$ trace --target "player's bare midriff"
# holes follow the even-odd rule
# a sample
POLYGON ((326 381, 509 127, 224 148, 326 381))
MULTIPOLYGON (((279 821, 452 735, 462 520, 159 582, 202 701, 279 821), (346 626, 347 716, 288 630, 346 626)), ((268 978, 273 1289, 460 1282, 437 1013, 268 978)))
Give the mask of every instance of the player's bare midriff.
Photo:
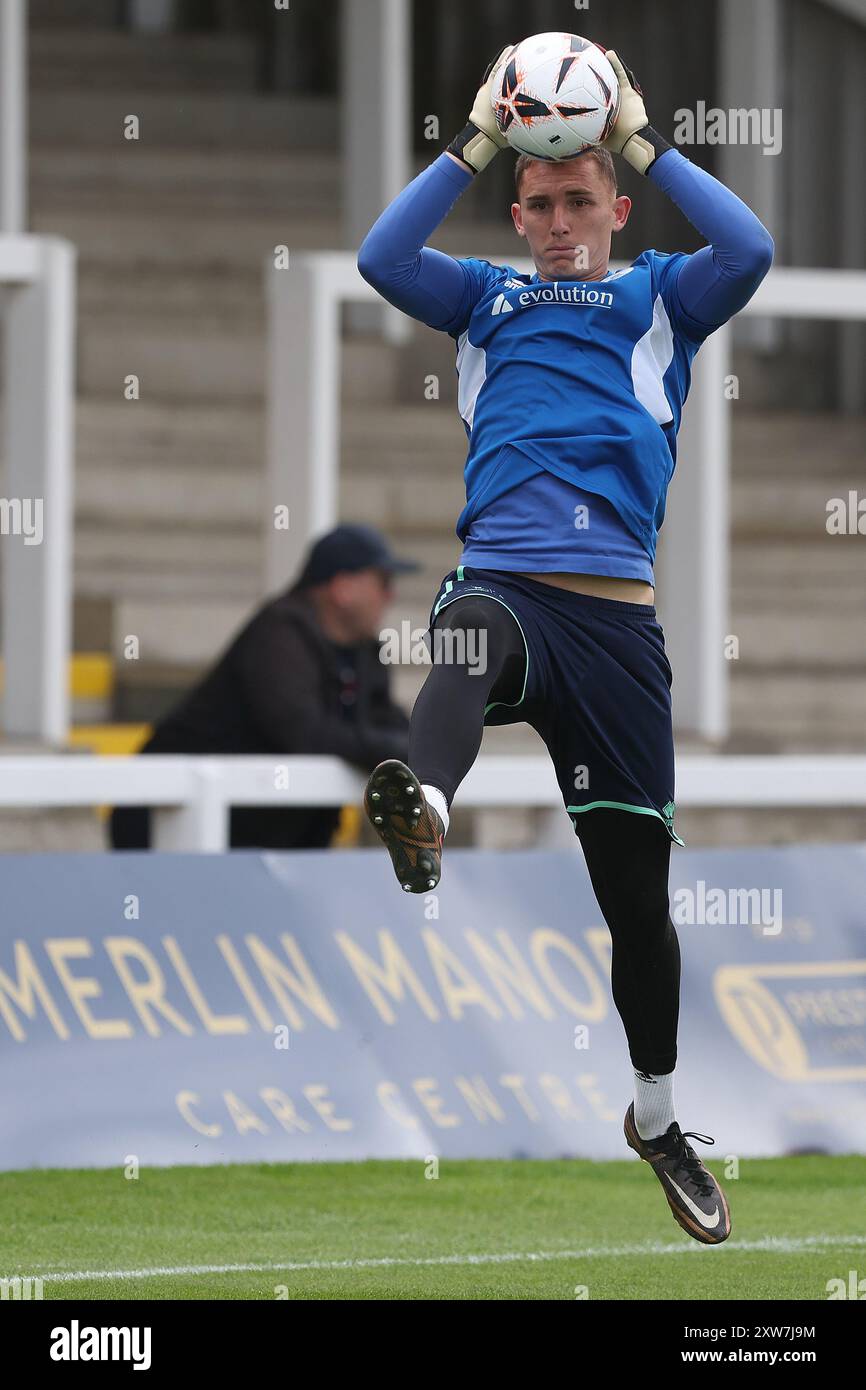
POLYGON ((592 596, 609 598, 625 602, 652 605, 654 601, 654 587, 643 581, 588 574, 561 572, 548 573, 532 572, 519 572, 525 577, 592 596))

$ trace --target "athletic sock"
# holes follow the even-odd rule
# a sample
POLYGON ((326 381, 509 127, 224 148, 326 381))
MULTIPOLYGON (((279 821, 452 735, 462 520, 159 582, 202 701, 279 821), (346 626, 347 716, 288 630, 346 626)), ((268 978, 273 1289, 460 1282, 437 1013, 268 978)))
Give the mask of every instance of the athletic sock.
POLYGON ((664 1135, 675 1119, 673 1091, 674 1071, 667 1074, 652 1074, 634 1069, 635 1093, 634 1109, 635 1125, 641 1138, 647 1140, 664 1135))
POLYGON ((441 819, 446 833, 449 825, 449 813, 446 799, 443 792, 437 787, 427 784, 422 784, 421 788, 429 805, 435 808, 441 819))

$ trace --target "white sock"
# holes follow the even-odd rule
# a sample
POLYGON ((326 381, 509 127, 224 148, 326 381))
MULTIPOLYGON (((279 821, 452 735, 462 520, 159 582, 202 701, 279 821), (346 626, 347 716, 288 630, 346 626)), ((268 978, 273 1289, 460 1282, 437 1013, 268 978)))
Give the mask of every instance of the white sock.
POLYGON ((442 791, 437 787, 427 784, 421 784, 421 788, 428 802, 437 812, 442 820, 445 832, 447 832, 449 824, 449 813, 446 799, 442 791))
POLYGON ((634 1069, 635 1093, 634 1112, 636 1129, 641 1138, 647 1140, 663 1135, 675 1119, 673 1088, 674 1072, 666 1074, 651 1074, 634 1069))

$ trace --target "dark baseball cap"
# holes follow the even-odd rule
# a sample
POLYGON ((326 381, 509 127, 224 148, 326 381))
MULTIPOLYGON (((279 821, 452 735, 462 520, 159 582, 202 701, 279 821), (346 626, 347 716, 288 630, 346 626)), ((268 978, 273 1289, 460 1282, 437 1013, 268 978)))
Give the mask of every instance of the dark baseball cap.
POLYGON ((360 524, 342 524, 320 537, 310 548, 301 574, 292 587, 293 591, 326 582, 339 572, 354 572, 369 568, 377 568, 392 573, 405 573, 417 571, 421 568, 417 562, 399 558, 391 551, 383 535, 372 527, 360 524))

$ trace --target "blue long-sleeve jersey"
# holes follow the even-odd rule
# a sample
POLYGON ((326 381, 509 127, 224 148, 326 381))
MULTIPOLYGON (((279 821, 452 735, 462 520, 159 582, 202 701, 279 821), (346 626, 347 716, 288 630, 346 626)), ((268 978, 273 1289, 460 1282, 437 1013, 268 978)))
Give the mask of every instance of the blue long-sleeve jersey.
POLYGON ((360 272, 390 302, 429 326, 450 333, 457 346, 458 404, 470 444, 465 468, 466 502, 455 529, 473 563, 500 568, 594 572, 649 578, 676 456, 676 435, 690 382, 690 365, 702 341, 747 303, 772 263, 773 239, 752 212, 730 190, 672 149, 652 165, 649 178, 672 198, 710 245, 692 255, 645 250, 630 266, 596 281, 546 280, 474 258, 458 260, 423 245, 474 177, 443 154, 399 195, 371 229, 358 254, 360 272), (510 545, 505 534, 515 519, 514 502, 519 499, 524 533, 545 534, 551 490, 565 487, 571 500, 597 500, 598 526, 562 538, 561 562, 554 563, 549 549, 531 555, 529 544, 510 545), (471 532, 475 521, 487 524, 483 536, 471 532))

